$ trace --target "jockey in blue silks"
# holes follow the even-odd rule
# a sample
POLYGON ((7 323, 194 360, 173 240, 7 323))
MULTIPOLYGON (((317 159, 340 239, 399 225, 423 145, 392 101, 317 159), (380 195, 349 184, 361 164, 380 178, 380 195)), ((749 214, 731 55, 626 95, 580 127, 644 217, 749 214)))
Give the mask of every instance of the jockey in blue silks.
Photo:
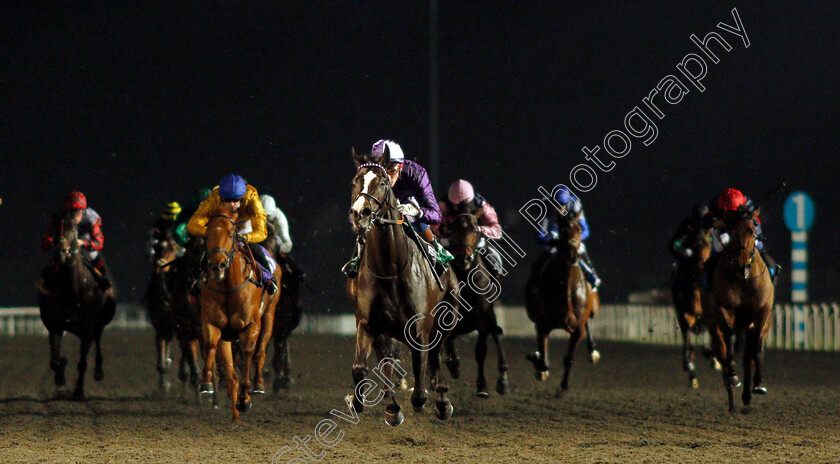
MULTIPOLYGON (((555 194, 555 200, 565 208, 568 214, 576 214, 580 211, 579 223, 582 229, 580 238, 581 242, 578 251, 580 259, 580 264, 586 279, 596 291, 602 280, 597 276, 583 241, 587 239, 590 235, 590 230, 579 199, 573 199, 569 191, 565 187, 561 187, 555 194)), ((554 240, 559 238, 558 214, 547 217, 541 221, 541 229, 547 232, 539 232, 536 238, 537 242, 544 247, 545 252, 550 255, 556 252, 554 240)))

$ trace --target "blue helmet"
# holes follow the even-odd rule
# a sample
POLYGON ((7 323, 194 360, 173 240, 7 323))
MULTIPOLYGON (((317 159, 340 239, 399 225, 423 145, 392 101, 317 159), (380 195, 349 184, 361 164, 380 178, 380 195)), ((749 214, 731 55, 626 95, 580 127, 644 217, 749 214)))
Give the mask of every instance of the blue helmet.
POLYGON ((246 184, 243 178, 234 174, 229 174, 222 178, 219 184, 219 194, 222 199, 233 199, 242 198, 246 192, 246 184))
POLYGON ((568 189, 564 187, 560 187, 555 194, 555 200, 559 203, 565 205, 571 202, 572 198, 568 189))

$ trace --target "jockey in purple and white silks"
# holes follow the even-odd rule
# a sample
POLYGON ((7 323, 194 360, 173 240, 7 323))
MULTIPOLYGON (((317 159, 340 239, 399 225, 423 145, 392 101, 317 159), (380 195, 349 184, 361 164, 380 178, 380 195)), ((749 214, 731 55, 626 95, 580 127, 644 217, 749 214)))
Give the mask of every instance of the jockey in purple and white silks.
MULTIPOLYGON (((441 222, 441 213, 426 170, 417 162, 410 160, 406 160, 400 145, 391 140, 382 139, 373 144, 370 155, 374 158, 381 158, 384 154, 386 144, 389 150, 390 161, 386 169, 394 195, 398 202, 398 210, 410 223, 413 229, 429 243, 433 245, 438 253, 435 266, 439 275, 446 271, 444 264, 454 259, 452 255, 438 243, 430 227, 441 222)), ((357 274, 359 260, 358 247, 354 247, 354 254, 351 260, 342 268, 342 272, 352 278, 357 274)))

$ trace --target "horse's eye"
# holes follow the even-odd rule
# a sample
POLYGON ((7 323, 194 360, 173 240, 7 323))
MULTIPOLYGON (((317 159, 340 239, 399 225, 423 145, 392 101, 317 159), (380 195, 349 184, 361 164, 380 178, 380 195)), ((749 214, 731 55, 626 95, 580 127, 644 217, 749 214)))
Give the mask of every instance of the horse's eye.
POLYGON ((386 182, 384 181, 383 180, 380 184, 381 187, 385 187, 386 186, 386 182))

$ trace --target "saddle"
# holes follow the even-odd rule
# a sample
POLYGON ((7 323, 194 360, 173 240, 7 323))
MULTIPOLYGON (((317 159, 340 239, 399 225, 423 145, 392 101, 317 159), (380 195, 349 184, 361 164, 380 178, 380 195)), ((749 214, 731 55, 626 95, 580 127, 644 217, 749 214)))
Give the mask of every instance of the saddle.
MULTIPOLYGON (((425 241, 414 229, 409 222, 403 222, 403 226, 406 234, 419 248, 430 267, 431 272, 440 288, 443 289, 443 287, 440 276, 436 270, 437 258, 437 251, 433 245, 425 241)), ((442 274, 447 271, 446 264, 442 264, 443 270, 442 274)))

